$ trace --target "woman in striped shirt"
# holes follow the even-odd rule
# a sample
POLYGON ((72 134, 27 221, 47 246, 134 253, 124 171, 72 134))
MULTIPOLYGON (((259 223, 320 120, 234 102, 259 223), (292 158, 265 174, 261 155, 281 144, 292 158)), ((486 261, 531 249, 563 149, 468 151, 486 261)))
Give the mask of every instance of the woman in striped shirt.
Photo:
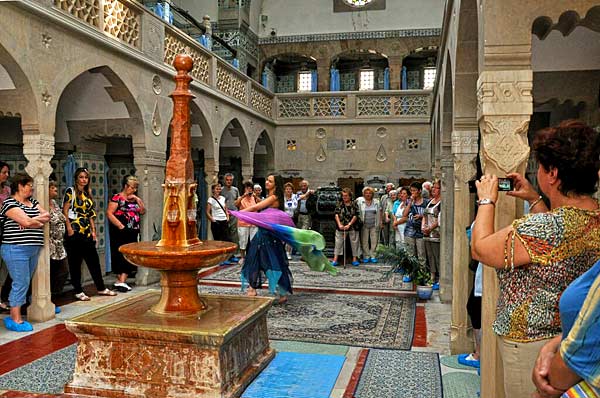
POLYGON ((18 332, 24 332, 33 330, 32 325, 21 318, 21 307, 26 301, 26 297, 31 278, 37 266, 38 257, 44 242, 43 227, 45 223, 49 221, 49 213, 39 205, 38 201, 32 198, 33 188, 33 179, 25 174, 16 174, 11 184, 12 196, 5 200, 0 210, 0 221, 3 225, 3 233, 0 252, 7 265, 12 281, 12 289, 9 297, 10 307, 10 317, 4 318, 4 323, 7 329, 18 332))

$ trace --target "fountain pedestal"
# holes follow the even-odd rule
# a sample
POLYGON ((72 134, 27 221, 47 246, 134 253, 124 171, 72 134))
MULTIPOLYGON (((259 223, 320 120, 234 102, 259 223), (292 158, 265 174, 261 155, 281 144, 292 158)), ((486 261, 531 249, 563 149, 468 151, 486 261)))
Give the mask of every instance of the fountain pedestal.
POLYGON ((160 291, 150 291, 126 300, 80 316, 66 322, 67 328, 78 337, 77 360, 72 381, 65 386, 65 393, 80 396, 141 398, 146 397, 180 397, 213 398, 238 397, 252 380, 273 358, 274 352, 269 346, 266 318, 272 299, 231 296, 201 295, 208 308, 196 317, 165 316, 150 310, 159 297, 160 291))

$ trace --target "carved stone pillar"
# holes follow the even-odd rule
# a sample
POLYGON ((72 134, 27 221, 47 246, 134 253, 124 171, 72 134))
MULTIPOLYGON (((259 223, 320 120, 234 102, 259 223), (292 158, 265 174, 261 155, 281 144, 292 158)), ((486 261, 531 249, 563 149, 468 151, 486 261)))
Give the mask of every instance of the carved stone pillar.
POLYGON ((215 158, 205 158, 204 162, 205 168, 205 175, 206 173, 205 181, 208 186, 209 194, 210 192, 210 186, 218 182, 219 165, 215 158))
MULTIPOLYGON (((473 348, 473 340, 469 335, 469 323, 466 305, 470 292, 472 274, 468 268, 470 257, 468 240, 466 234, 466 228, 471 224, 473 217, 473 205, 472 198, 469 192, 467 182, 476 177, 476 160, 478 149, 478 131, 474 125, 475 130, 465 131, 452 131, 452 151, 454 159, 454 211, 452 240, 454 244, 452 261, 453 265, 452 284, 452 306, 450 348, 453 354, 457 353, 472 352, 473 348)), ((473 119, 473 124, 477 123, 473 119)))
POLYGON ((317 88, 319 92, 326 91, 330 91, 330 62, 328 58, 320 58, 316 60, 317 66, 317 88))
POLYGON ((452 155, 449 150, 446 154, 444 150, 441 162, 441 173, 442 189, 441 193, 442 201, 441 207, 440 244, 439 272, 440 292, 440 297, 441 301, 446 302, 452 301, 452 278, 453 272, 452 268, 453 252, 453 223, 443 221, 446 220, 453 220, 455 207, 454 205, 455 201, 453 189, 454 172, 452 155))
POLYGON ((388 62, 390 77, 390 90, 401 90, 401 78, 402 64, 404 55, 398 55, 394 56, 388 56, 388 62))
MULTIPOLYGON (((160 186, 164 183, 165 175, 166 154, 164 152, 146 151, 145 148, 134 148, 134 163, 139 181, 138 193, 140 197, 146 205, 146 213, 141 219, 141 240, 145 241, 156 240, 161 236, 154 231, 160 231, 162 216, 163 191, 160 186)), ((156 282, 160 279, 160 275, 158 271, 143 267, 139 267, 136 276, 136 285, 145 286, 156 282)))
POLYGON ((248 180, 252 180, 254 172, 253 165, 242 165, 242 171, 241 169, 242 176, 242 180, 241 182, 248 180))
MULTIPOLYGON (((41 208, 49 209, 49 177, 53 170, 51 166, 50 161, 54 154, 54 135, 41 134, 36 126, 29 126, 23 125, 23 153, 28 161, 25 171, 34 179, 34 196, 39 201, 41 208)), ((43 322, 55 318, 55 306, 51 301, 50 278, 49 233, 49 227, 47 223, 44 229, 44 245, 40 253, 37 268, 32 280, 32 301, 27 310, 28 321, 43 322)))
MULTIPOLYGON (((502 176, 514 171, 524 173, 529 153, 527 134, 530 117, 533 110, 532 91, 533 73, 531 69, 523 70, 495 70, 482 72, 478 80, 478 113, 479 125, 482 136, 481 160, 484 173, 502 176)), ((503 398, 504 394, 502 382, 502 364, 496 343, 496 337, 492 330, 492 324, 495 318, 498 289, 496 273, 492 268, 485 267, 483 281, 482 315, 481 396, 503 398)), ((510 224, 519 213, 518 207, 523 205, 510 196, 500 194, 496 209, 495 228, 497 230, 510 224)))

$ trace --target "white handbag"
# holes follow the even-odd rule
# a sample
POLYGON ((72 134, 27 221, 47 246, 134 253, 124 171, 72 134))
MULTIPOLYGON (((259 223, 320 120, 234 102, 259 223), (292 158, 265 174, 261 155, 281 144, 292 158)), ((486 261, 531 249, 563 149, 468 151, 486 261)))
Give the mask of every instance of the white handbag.
POLYGON ((68 217, 70 220, 74 220, 77 218, 77 214, 74 209, 75 191, 72 187, 68 188, 70 189, 72 193, 71 198, 71 202, 70 207, 68 210, 68 217))

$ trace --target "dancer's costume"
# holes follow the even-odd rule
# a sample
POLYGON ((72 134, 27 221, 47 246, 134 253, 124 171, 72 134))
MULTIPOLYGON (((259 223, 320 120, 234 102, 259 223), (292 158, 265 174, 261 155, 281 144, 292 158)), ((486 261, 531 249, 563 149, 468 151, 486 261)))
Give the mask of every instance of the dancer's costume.
POLYGON ((249 244, 241 275, 242 290, 246 290, 247 284, 256 289, 261 287, 264 273, 268 281, 269 291, 273 294, 286 295, 292 293, 292 277, 284 246, 284 241, 300 252, 304 259, 312 270, 328 272, 333 275, 337 274, 338 270, 332 266, 322 252, 325 247, 325 240, 322 235, 315 231, 295 228, 292 219, 283 211, 273 208, 268 208, 260 212, 252 212, 230 211, 232 215, 245 222, 259 227, 258 231, 249 244))

